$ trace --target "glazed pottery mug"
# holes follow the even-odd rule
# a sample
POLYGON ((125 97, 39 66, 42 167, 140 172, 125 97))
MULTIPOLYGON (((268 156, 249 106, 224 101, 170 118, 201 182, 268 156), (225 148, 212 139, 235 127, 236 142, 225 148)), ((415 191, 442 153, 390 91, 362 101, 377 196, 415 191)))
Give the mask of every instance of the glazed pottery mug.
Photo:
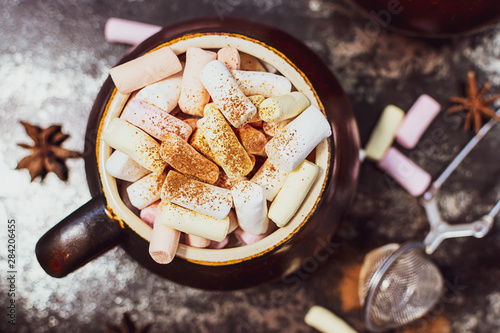
POLYGON ((359 168, 359 142, 357 126, 351 107, 341 87, 328 68, 317 56, 298 40, 277 29, 260 23, 235 18, 204 18, 180 23, 163 29, 139 45, 119 62, 126 62, 159 47, 169 46, 178 54, 183 54, 190 45, 212 50, 230 46, 261 59, 271 65, 292 82, 293 86, 304 94, 325 113, 331 126, 333 135, 319 144, 315 153, 315 161, 320 169, 319 175, 300 209, 290 222, 254 244, 231 248, 219 249, 194 248, 180 243, 175 259, 169 265, 161 265, 151 259, 148 250, 152 229, 127 207, 120 195, 116 180, 106 173, 104 165, 112 150, 100 138, 102 131, 112 119, 119 116, 125 101, 122 95, 116 93, 116 88, 109 77, 104 83, 92 108, 87 128, 85 164, 89 188, 93 198, 46 233, 37 243, 36 252, 40 264, 49 275, 62 278, 106 251, 118 245, 142 265, 161 276, 184 285, 207 289, 227 290, 248 287, 278 279, 298 269, 306 258, 314 258, 328 244, 335 232, 355 190, 359 168))

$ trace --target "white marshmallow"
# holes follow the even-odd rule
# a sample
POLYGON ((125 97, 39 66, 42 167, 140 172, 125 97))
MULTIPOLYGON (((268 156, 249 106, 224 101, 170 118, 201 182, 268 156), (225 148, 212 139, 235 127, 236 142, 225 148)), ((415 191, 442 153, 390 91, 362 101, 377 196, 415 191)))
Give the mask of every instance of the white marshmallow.
POLYGON ((284 227, 295 214, 301 205, 313 184, 319 172, 319 167, 313 163, 306 160, 304 160, 298 167, 289 174, 283 186, 270 207, 268 217, 275 222, 278 227, 284 227))
POLYGON ((131 204, 140 210, 148 206, 156 201, 160 199, 160 191, 161 185, 164 179, 164 175, 160 175, 153 173, 146 176, 135 182, 127 187, 127 193, 131 204))
POLYGON ((303 93, 296 91, 278 96, 268 98, 260 104, 258 110, 260 118, 266 122, 277 122, 295 117, 311 105, 310 101, 303 93))
POLYGON ((141 166, 127 155, 122 152, 116 149, 110 156, 107 160, 105 166, 106 170, 109 174, 115 178, 123 180, 130 182, 134 182, 146 175, 151 172, 150 171, 141 166))
POLYGON ((287 177, 290 172, 281 170, 273 166, 268 158, 250 180, 252 182, 259 185, 263 188, 265 196, 268 201, 273 201, 283 185, 287 177))
POLYGON ((166 201, 162 200, 157 209, 157 215, 154 223, 160 223, 180 231, 190 234, 202 237, 219 242, 221 242, 227 235, 230 222, 228 217, 221 220, 187 209, 166 201))
POLYGON ((235 127, 239 127, 245 124, 254 117, 257 111, 255 106, 245 95, 238 86, 238 84, 222 61, 215 60, 208 63, 201 72, 200 77, 203 84, 209 93, 213 100, 227 120, 235 127))
POLYGON ((165 79, 149 85, 139 90, 135 97, 167 112, 171 112, 177 105, 181 91, 182 73, 179 73, 165 79))
POLYGON ((277 96, 290 93, 292 87, 291 83, 286 77, 272 73, 255 71, 250 71, 234 70, 230 72, 235 79, 243 93, 248 96, 253 95, 261 95, 268 97, 277 96))
POLYGON ((285 171, 291 171, 295 169, 322 140, 330 136, 332 133, 329 123, 318 107, 311 105, 266 144, 265 150, 269 159, 274 166, 285 171))
POLYGON ((226 189, 204 183, 190 178, 178 172, 171 170, 168 174, 161 190, 161 196, 162 200, 169 201, 178 205, 195 211, 204 214, 211 216, 217 219, 223 219, 227 217, 232 206, 232 202, 231 191, 226 189))
POLYGON ((103 132, 101 138, 104 141, 113 148, 121 151, 130 157, 139 164, 145 168, 156 173, 160 173, 163 171, 167 164, 161 157, 159 151, 160 145, 156 140, 140 129, 120 118, 114 118, 103 132))
POLYGON ((249 181, 242 181, 232 187, 231 191, 233 198, 235 208, 238 219, 239 225, 243 230, 254 235, 265 233, 268 227, 267 206, 267 202, 262 187, 249 181))

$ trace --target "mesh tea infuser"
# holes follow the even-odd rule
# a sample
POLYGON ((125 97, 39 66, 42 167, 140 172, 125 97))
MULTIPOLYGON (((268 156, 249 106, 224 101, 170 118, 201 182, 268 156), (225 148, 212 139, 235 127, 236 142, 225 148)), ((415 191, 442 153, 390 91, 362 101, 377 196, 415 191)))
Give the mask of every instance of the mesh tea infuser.
MULTIPOLYGON (((405 325, 425 315, 438 301, 443 289, 443 278, 437 266, 427 257, 434 252, 443 240, 449 238, 473 236, 479 239, 487 234, 493 225, 494 218, 500 210, 499 200, 490 212, 472 223, 456 224, 451 225, 442 219, 436 200, 436 196, 441 186, 468 154, 495 124, 496 120, 490 120, 469 142, 423 195, 420 201, 426 212, 430 225, 430 231, 423 242, 411 242, 401 245, 393 243, 374 249, 366 255, 360 272, 359 295, 361 303, 364 307, 365 321, 367 328, 372 331, 380 331, 405 325)), ((500 109, 496 114, 500 115, 500 109)))

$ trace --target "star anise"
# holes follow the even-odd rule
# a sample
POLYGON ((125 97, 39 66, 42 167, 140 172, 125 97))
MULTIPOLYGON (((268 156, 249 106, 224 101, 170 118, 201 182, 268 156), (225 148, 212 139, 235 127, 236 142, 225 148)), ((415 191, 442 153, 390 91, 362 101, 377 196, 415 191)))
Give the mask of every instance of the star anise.
POLYGON ((64 161, 69 158, 77 158, 83 155, 79 152, 65 149, 60 146, 70 135, 62 133, 60 125, 52 125, 45 129, 39 127, 26 122, 20 121, 29 137, 34 141, 33 145, 18 143, 19 146, 32 151, 32 153, 21 160, 16 167, 16 169, 28 169, 30 173, 32 182, 39 175, 42 181, 49 172, 54 172, 61 180, 66 181, 68 177, 68 169, 64 161))
POLYGON ((485 95, 492 85, 489 82, 485 83, 481 90, 478 92, 475 76, 474 72, 470 71, 468 74, 468 86, 466 91, 467 97, 451 97, 450 101, 460 104, 448 108, 448 112, 452 113, 460 111, 466 111, 467 113, 464 126, 465 130, 469 130, 471 126, 471 122, 474 121, 476 134, 479 131, 482 125, 482 119, 484 115, 500 121, 500 119, 488 105, 492 104, 495 101, 500 98, 500 95, 494 95, 485 99, 485 95))
POLYGON ((136 328, 134 323, 132 321, 129 314, 126 312, 124 312, 120 327, 115 326, 108 323, 106 323, 106 328, 108 333, 146 333, 150 330, 152 325, 151 324, 147 324, 140 328, 136 328))

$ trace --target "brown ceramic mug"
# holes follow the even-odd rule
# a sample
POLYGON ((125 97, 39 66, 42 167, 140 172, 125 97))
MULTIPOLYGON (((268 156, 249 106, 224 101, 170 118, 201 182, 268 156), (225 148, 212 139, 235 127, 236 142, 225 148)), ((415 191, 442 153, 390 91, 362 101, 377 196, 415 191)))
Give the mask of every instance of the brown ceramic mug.
POLYGON ((320 168, 319 176, 298 212, 287 225, 254 244, 224 249, 200 249, 180 244, 175 258, 169 265, 160 265, 150 258, 148 250, 152 229, 128 208, 120 197, 116 180, 105 172, 104 164, 112 149, 100 140, 100 135, 111 119, 119 115, 124 102, 117 93, 112 80, 108 77, 98 95, 91 112, 87 128, 86 152, 85 163, 89 188, 93 198, 46 233, 37 243, 36 252, 39 262, 49 275, 62 278, 106 251, 118 245, 142 265, 161 276, 176 282, 197 288, 225 290, 248 287, 278 279, 298 269, 305 258, 313 258, 332 238, 355 191, 359 168, 359 142, 357 126, 351 107, 343 90, 326 65, 300 41, 277 29, 257 22, 233 18, 203 18, 177 24, 163 29, 139 45, 119 62, 126 62, 159 47, 168 45, 178 54, 183 54, 190 45, 213 50, 229 45, 256 57, 270 64, 290 80, 297 90, 302 92, 325 113, 332 128, 333 135, 320 143, 316 149, 316 163, 320 168))

